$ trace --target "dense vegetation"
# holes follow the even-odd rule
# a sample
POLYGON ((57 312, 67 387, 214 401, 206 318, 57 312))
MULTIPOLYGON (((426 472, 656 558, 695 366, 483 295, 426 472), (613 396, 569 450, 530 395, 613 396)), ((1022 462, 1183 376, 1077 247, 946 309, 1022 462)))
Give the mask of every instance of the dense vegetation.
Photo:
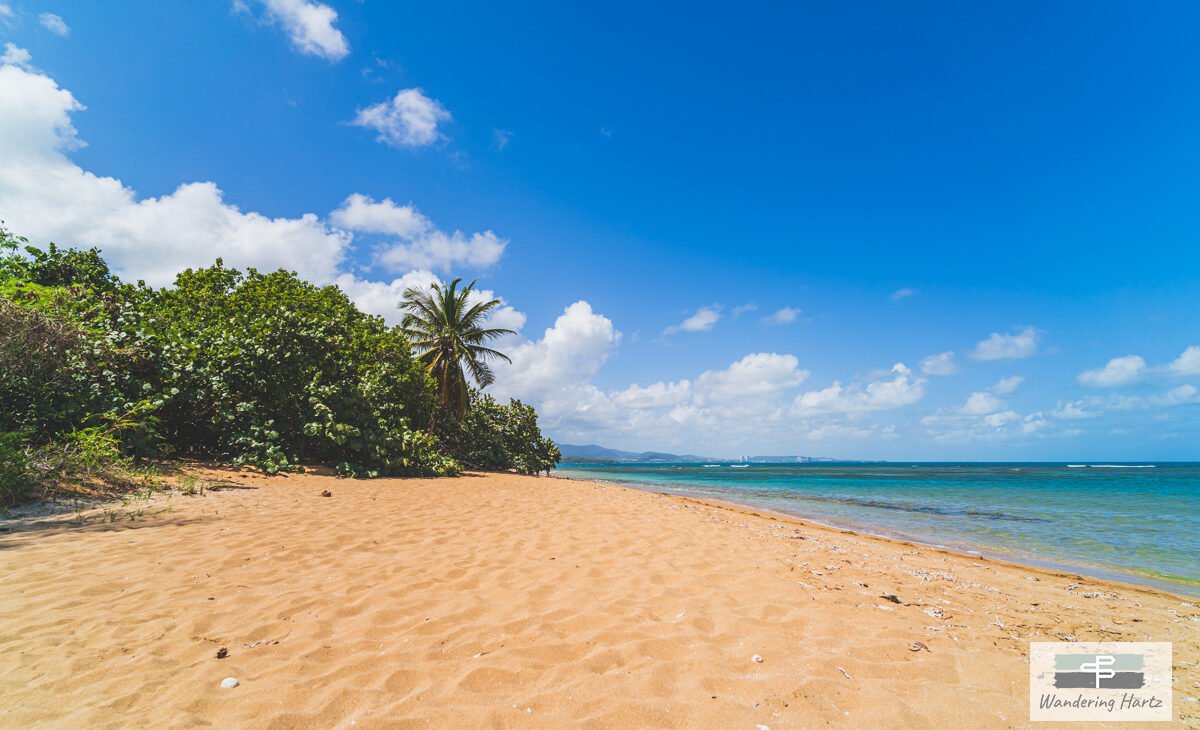
POLYGON ((135 462, 146 457, 184 456, 249 464, 270 472, 295 469, 297 464, 327 464, 348 476, 455 474, 461 467, 534 472, 550 468, 560 458, 552 442, 542 437, 533 409, 517 401, 503 405, 472 390, 466 403, 440 396, 459 387, 437 381, 438 371, 415 358, 406 331, 359 311, 338 287, 317 287, 288 272, 239 271, 221 264, 180 273, 173 287, 159 289, 123 282, 112 273, 97 250, 39 249, 0 229, 0 508, 37 495, 38 488, 75 482, 113 485, 128 479, 135 462))

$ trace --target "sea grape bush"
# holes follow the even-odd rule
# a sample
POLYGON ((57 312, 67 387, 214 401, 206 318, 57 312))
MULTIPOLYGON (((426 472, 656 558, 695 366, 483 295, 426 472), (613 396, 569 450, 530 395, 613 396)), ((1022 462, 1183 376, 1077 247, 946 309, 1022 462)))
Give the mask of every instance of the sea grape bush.
POLYGON ((427 374, 413 359, 401 334, 378 318, 361 313, 337 287, 316 287, 283 270, 267 274, 229 269, 219 261, 212 268, 181 272, 174 285, 154 297, 155 339, 160 353, 158 389, 171 394, 160 413, 166 438, 185 454, 214 454, 274 471, 287 469, 299 462, 336 464, 344 474, 360 476, 382 474, 439 474, 454 471, 453 461, 440 456, 432 443, 412 434, 428 423, 432 389, 427 374))
MULTIPOLYGON (((49 445, 101 434, 122 456, 180 456, 218 459, 257 466, 268 472, 295 469, 297 464, 329 464, 346 476, 453 474, 464 466, 532 472, 552 467, 558 450, 540 434, 533 409, 516 401, 506 406, 478 393, 466 416, 433 418, 435 387, 425 369, 414 359, 403 331, 357 309, 338 287, 312 285, 289 272, 242 271, 216 264, 180 273, 173 286, 160 289, 120 281, 97 251, 31 247, 0 227, 0 474, 26 473, 30 454, 49 445)), ((0 506, 20 499, 0 494, 0 506)))
POLYGON ((466 467, 487 470, 512 469, 522 473, 533 474, 553 468, 561 459, 561 453, 553 441, 542 436, 534 408, 515 399, 504 405, 489 396, 472 391, 470 408, 461 420, 446 419, 438 433, 466 467))

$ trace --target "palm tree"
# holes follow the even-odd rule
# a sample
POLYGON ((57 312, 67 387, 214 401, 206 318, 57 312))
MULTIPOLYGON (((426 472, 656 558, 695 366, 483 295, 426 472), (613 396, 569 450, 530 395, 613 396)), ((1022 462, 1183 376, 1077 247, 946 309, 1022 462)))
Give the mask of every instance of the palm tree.
POLYGON ((505 354, 485 346, 489 340, 516 332, 508 329, 484 327, 486 315, 502 303, 498 298, 469 305, 468 301, 474 291, 475 281, 458 290, 461 279, 456 278, 450 284, 434 283, 431 291, 411 287, 405 290, 400 308, 404 311, 402 328, 418 352, 418 359, 432 376, 437 386, 438 403, 461 419, 469 404, 469 387, 464 368, 481 388, 494 382, 494 374, 486 362, 496 359, 512 362, 505 354))

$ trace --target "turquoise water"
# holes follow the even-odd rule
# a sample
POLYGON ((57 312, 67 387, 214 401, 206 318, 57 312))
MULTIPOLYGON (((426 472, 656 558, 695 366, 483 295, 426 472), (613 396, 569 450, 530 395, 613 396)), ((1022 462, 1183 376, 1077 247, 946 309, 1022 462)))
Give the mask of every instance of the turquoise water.
POLYGON ((600 480, 683 495, 741 503, 807 518, 813 521, 1026 562, 1064 567, 1092 575, 1147 580, 1193 594, 1200 593, 1200 464, 1108 465, 946 463, 942 464, 753 464, 742 468, 729 465, 588 463, 560 465, 558 476, 600 480))

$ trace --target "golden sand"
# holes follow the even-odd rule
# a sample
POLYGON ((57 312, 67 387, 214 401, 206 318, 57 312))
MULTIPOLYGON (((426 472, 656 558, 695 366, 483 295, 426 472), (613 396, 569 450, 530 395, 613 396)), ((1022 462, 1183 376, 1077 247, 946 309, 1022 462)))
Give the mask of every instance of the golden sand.
POLYGON ((1174 641, 1176 718, 1200 724, 1200 654, 1200 610, 1179 596, 864 536, 743 510, 587 482, 499 475, 437 480, 346 480, 312 475, 277 477, 209 472, 207 476, 246 486, 193 496, 155 496, 151 503, 94 513, 84 527, 60 517, 2 523, 0 537, 0 726, 88 727, 609 727, 1004 727, 1028 725, 1028 642, 1076 640, 1174 641), (220 687, 227 676, 240 680, 237 688, 220 687))

